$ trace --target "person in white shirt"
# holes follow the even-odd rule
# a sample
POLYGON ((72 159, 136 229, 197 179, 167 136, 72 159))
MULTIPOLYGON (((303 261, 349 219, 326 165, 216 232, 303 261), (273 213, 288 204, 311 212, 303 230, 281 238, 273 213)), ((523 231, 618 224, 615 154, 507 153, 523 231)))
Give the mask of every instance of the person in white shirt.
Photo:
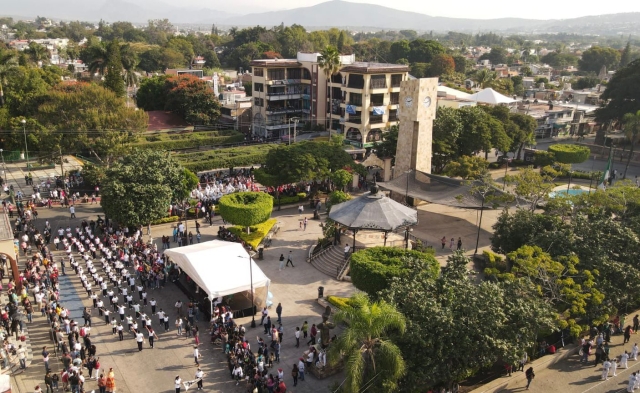
POLYGON ((232 373, 232 375, 236 380, 236 387, 239 383, 239 382, 243 377, 243 371, 241 367, 237 362, 232 373))
POLYGON ((199 368, 198 367, 196 374, 195 373, 195 378, 197 381, 197 386, 198 390, 202 390, 203 388, 203 383, 202 379, 204 375, 203 371, 199 368))
POLYGON ((138 350, 141 351, 142 351, 143 348, 144 336, 141 332, 137 332, 136 335, 136 341, 138 346, 138 350))
POLYGON ((175 391, 176 393, 180 393, 181 387, 181 382, 182 382, 180 377, 178 376, 176 376, 174 382, 175 391))

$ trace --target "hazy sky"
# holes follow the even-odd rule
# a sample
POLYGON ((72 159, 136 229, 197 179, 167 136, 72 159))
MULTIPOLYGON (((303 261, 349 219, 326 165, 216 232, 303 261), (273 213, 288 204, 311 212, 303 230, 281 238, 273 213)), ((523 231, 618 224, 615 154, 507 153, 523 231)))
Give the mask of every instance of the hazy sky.
MULTIPOLYGON (((444 1, 440 0, 349 0, 354 2, 369 3, 436 16, 481 19, 504 17, 520 17, 530 19, 563 19, 583 16, 627 12, 640 12, 640 1, 634 0, 620 0, 598 1, 593 0, 571 1, 541 0, 529 2, 497 0, 493 1, 467 0, 444 1)), ((251 7, 274 10, 295 8, 314 5, 322 2, 325 0, 241 0, 236 3, 240 6, 232 12, 242 14, 256 12, 251 7)), ((200 5, 214 8, 216 3, 221 0, 181 0, 182 4, 200 5)))

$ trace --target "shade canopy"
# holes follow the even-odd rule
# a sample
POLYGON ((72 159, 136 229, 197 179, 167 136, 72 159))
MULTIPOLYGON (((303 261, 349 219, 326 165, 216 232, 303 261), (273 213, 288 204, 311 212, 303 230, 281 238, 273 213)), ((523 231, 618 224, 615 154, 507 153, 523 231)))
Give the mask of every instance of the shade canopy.
POLYGON ((491 88, 487 88, 467 97, 467 99, 483 103, 496 105, 499 104, 509 104, 517 101, 509 97, 503 95, 497 92, 491 88))
POLYGON ((206 292, 211 300, 220 297, 251 290, 250 263, 252 272, 254 292, 256 288, 266 287, 267 292, 271 281, 258 266, 240 243, 214 240, 188 246, 165 250, 164 253, 187 274, 201 288, 206 292))
POLYGON ((458 99, 464 99, 468 100, 471 95, 471 94, 455 89, 443 85, 439 85, 437 88, 438 92, 442 92, 446 94, 446 95, 450 95, 455 97, 458 99))
POLYGON ((393 200, 375 189, 357 198, 332 206, 329 214, 329 218, 338 223, 350 228, 357 229, 368 229, 386 231, 392 231, 400 227, 409 225, 413 225, 417 223, 417 211, 401 204, 393 200))

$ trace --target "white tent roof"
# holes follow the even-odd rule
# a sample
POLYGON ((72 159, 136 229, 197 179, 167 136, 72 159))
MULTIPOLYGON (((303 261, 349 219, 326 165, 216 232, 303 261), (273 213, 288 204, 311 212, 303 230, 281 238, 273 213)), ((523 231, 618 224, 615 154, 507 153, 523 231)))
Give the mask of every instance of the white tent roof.
POLYGON ((458 99, 468 99, 472 95, 465 92, 455 89, 443 85, 439 85, 437 89, 439 93, 440 92, 444 92, 447 95, 451 95, 456 97, 458 99))
POLYGON ((509 97, 503 95, 497 92, 491 88, 487 88, 478 92, 466 98, 467 99, 483 103, 491 104, 495 105, 500 104, 507 104, 516 102, 517 101, 509 97))
POLYGON ((251 265, 254 289, 265 286, 268 290, 271 281, 262 271, 240 243, 214 240, 188 246, 165 250, 164 253, 187 274, 201 288, 206 292, 211 300, 221 296, 225 296, 245 291, 250 291, 251 287, 249 262, 251 265))

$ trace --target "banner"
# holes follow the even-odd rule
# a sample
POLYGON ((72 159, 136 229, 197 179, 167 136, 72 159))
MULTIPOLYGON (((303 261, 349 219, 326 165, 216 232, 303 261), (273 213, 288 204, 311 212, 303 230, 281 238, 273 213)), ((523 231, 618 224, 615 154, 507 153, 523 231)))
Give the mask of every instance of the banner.
POLYGON ((374 114, 372 115, 381 115, 385 114, 385 107, 381 107, 379 106, 377 107, 373 107, 372 113, 374 114))
POLYGON ((196 384, 203 379, 201 378, 199 378, 195 380, 187 381, 183 382, 184 388, 185 386, 185 391, 189 391, 187 390, 192 386, 196 384))
POLYGON ((354 105, 346 105, 346 113, 354 115, 356 114, 356 106, 354 105))

